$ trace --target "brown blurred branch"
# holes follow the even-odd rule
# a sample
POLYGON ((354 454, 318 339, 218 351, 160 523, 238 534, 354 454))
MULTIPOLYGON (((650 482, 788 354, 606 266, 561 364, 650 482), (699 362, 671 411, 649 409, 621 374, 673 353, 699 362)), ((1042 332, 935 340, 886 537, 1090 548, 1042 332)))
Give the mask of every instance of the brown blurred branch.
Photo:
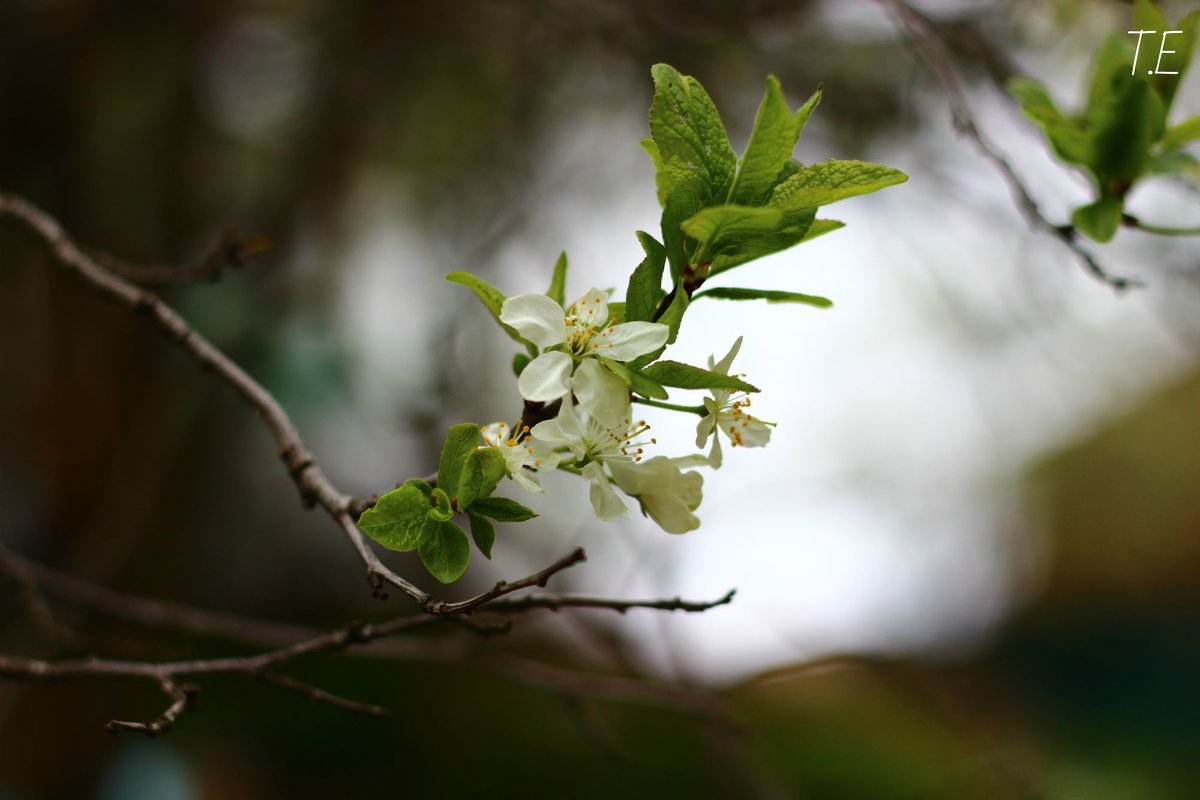
POLYGON ((1007 183, 1019 210, 1031 226, 1052 236, 1069 248, 1092 275, 1118 291, 1143 286, 1140 280, 1113 275, 1081 244, 1075 226, 1055 224, 1044 215, 1030 191, 1007 158, 983 136, 971 112, 964 89, 951 63, 946 45, 936 25, 925 15, 903 0, 875 0, 888 8, 929 67, 938 77, 946 91, 955 129, 972 140, 985 158, 993 164, 1007 183))
POLYGON ((224 236, 216 248, 200 262, 192 265, 147 265, 135 264, 118 259, 106 253, 91 251, 92 258, 109 271, 133 283, 143 286, 161 286, 193 283, 205 280, 216 280, 229 268, 240 270, 244 268, 248 259, 271 248, 272 242, 266 237, 259 234, 241 238, 231 233, 224 236))

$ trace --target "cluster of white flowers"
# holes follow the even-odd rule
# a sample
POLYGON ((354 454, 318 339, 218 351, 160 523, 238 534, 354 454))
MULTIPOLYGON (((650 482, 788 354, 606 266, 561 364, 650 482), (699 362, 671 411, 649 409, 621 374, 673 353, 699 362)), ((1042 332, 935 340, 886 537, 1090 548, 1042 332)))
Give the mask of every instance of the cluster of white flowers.
MULTIPOLYGON (((524 400, 549 404, 561 400, 558 416, 530 427, 520 424, 514 429, 497 422, 483 429, 483 446, 497 447, 505 458, 508 474, 529 492, 544 492, 537 475, 541 472, 561 468, 579 474, 588 482, 590 500, 597 517, 608 521, 630 514, 629 508, 613 487, 638 500, 641 509, 668 533, 686 533, 701 524, 694 513, 702 498, 702 475, 680 467, 701 466, 720 468, 722 458, 717 430, 725 434, 733 446, 762 447, 769 441, 771 425, 746 413, 751 402, 745 394, 713 389, 703 403, 704 414, 697 427, 697 448, 703 448, 711 435, 714 439, 710 453, 673 458, 662 455, 646 456, 646 449, 657 444, 644 421, 633 419, 629 386, 608 364, 623 364, 662 350, 670 332, 665 324, 641 321, 614 323, 605 293, 594 288, 566 309, 547 295, 525 294, 505 300, 499 318, 541 351, 521 371, 517 385, 524 400)), ((727 355, 718 362, 709 358, 709 370, 726 376, 743 340, 739 337, 727 355)))

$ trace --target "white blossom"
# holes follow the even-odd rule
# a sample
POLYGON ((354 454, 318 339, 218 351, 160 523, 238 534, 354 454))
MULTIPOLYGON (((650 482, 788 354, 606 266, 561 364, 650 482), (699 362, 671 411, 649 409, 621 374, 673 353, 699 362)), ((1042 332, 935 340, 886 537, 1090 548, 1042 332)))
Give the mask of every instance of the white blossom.
POLYGON ((517 382, 523 399, 539 402, 551 402, 573 394, 588 414, 611 426, 616 426, 629 413, 629 386, 598 359, 602 357, 626 363, 665 345, 669 332, 666 325, 642 321, 612 324, 606 294, 594 288, 565 310, 553 299, 541 294, 526 294, 505 299, 499 319, 543 351, 525 367, 517 382))
MULTIPOLYGON (((709 465, 715 469, 721 467, 722 459, 719 438, 715 433, 719 429, 729 438, 732 446, 761 447, 768 443, 774 423, 765 422, 752 416, 747 410, 752 403, 747 393, 736 393, 729 390, 710 389, 711 398, 704 398, 703 405, 707 412, 698 423, 696 443, 697 447, 703 448, 709 436, 713 436, 713 445, 708 458, 709 465)), ((710 370, 727 376, 732 363, 740 349, 743 337, 738 337, 728 354, 718 363, 710 356, 708 361, 710 370)))

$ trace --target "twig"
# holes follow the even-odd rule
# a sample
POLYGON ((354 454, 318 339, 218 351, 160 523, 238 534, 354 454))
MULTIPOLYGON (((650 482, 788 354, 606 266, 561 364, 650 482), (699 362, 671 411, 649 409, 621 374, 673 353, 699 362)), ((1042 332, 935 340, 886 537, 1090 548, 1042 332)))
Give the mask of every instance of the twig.
POLYGON ((488 604, 484 610, 491 612, 501 612, 508 613, 521 612, 534 608, 542 608, 556 611, 563 608, 585 608, 613 610, 623 614, 632 609, 651 609, 667 611, 681 611, 689 613, 703 612, 731 602, 736 594, 736 589, 732 589, 723 596, 713 601, 687 601, 679 597, 657 600, 618 600, 578 595, 557 595, 543 594, 496 601, 488 604))
POLYGON ((194 265, 145 265, 129 263, 102 252, 92 251, 91 256, 107 270, 133 283, 143 286, 160 286, 186 284, 207 280, 217 280, 225 270, 230 268, 241 270, 250 257, 270 249, 272 243, 266 236, 254 235, 240 238, 231 233, 225 235, 217 246, 206 258, 194 265))
POLYGON ((1107 271, 1089 251, 1080 244, 1077 233, 1073 226, 1055 224, 1044 215, 1026 186, 1011 164, 983 135, 976 124, 960 82, 949 61, 944 43, 930 20, 903 0, 875 0, 890 9, 945 88, 950 104, 955 129, 972 140, 983 155, 998 169, 1008 185, 1019 209, 1030 224, 1057 239, 1072 251, 1091 274, 1119 292, 1144 285, 1140 280, 1118 276, 1107 271))
POLYGON ((202 636, 218 636, 229 640, 257 645, 268 644, 280 645, 317 635, 311 628, 204 610, 177 603, 124 594, 75 578, 22 557, 0 543, 0 576, 6 575, 35 586, 39 591, 85 607, 92 611, 152 628, 168 628, 202 636))
POLYGON ((320 505, 336 522, 356 550, 367 569, 368 578, 377 596, 383 596, 382 583, 386 582, 398 588, 431 614, 442 615, 468 611, 495 598, 532 585, 544 586, 548 577, 584 559, 583 550, 578 550, 545 569, 514 582, 501 581, 493 589, 474 598, 455 603, 437 600, 385 566, 371 549, 351 514, 351 498, 337 490, 321 470, 286 412, 274 397, 239 366, 197 332, 176 312, 152 292, 138 287, 109 271, 78 247, 54 219, 22 198, 0 194, 0 216, 11 216, 21 221, 44 240, 61 263, 96 289, 153 320, 165 334, 204 368, 213 372, 233 386, 263 421, 273 436, 280 457, 297 487, 306 506, 320 505))
POLYGON ((158 718, 145 722, 137 722, 112 720, 105 724, 105 730, 111 733, 126 732, 140 732, 152 737, 170 728, 185 711, 194 706, 198 697, 198 688, 191 685, 179 685, 165 676, 158 680, 159 687, 173 702, 158 718))
POLYGON ((263 672, 258 675, 265 682, 295 692, 315 701, 325 703, 342 709, 351 712, 379 718, 386 718, 391 716, 391 712, 387 709, 376 705, 352 701, 333 694, 305 682, 286 676, 271 672, 263 672))
POLYGON ((432 615, 445 615, 469 612, 513 592, 534 586, 545 587, 550 577, 579 563, 586 561, 586 554, 583 548, 577 548, 547 567, 526 577, 516 581, 499 581, 489 590, 466 600, 454 603, 432 600, 422 603, 423 609, 432 615))

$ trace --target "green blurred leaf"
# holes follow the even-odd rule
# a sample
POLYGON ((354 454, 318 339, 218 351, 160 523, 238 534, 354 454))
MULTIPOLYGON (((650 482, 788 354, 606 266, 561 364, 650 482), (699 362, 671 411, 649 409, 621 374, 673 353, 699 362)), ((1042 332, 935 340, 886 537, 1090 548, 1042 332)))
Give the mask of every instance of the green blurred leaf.
POLYGON ((525 368, 532 360, 527 353, 518 353, 514 355, 512 362, 512 370, 515 376, 519 377, 525 368))
POLYGON ((859 161, 830 159, 826 162, 803 168, 773 189, 769 203, 773 207, 789 210, 798 210, 819 207, 847 198, 872 192, 907 181, 907 174, 883 165, 859 161))
POLYGON ((1091 140, 1081 123, 1062 114, 1056 106, 1047 91, 1035 81, 1023 77, 1011 80, 1008 87, 1010 93, 1017 100, 1026 116, 1041 127, 1057 156, 1063 161, 1090 169, 1093 158, 1093 148, 1091 140))
POLYGON ((783 291, 727 287, 709 289, 697 293, 692 296, 692 302, 702 297, 739 301, 764 299, 771 303, 799 303, 821 308, 827 308, 833 305, 832 301, 823 297, 783 291))
POLYGON ((463 271, 457 271, 446 274, 445 279, 450 282, 467 287, 477 296, 491 314, 495 320, 513 340, 528 346, 528 342, 523 339, 516 330, 500 321, 501 308, 506 298, 504 294, 481 279, 463 271))
POLYGON ((462 423, 451 426, 445 440, 439 461, 437 485, 451 496, 456 496, 459 491, 459 482, 465 460, 474 452, 481 440, 480 427, 472 423, 462 423))
POLYGON ((1161 140, 1160 147, 1165 151, 1177 149, 1195 140, 1200 139, 1200 114, 1168 129, 1161 140))
POLYGON ((1113 238, 1121 222, 1123 211, 1123 203, 1120 198, 1108 196, 1091 204, 1076 208, 1072 215, 1072 224, 1080 231, 1090 238, 1100 243, 1106 243, 1113 238))
POLYGON ((358 521, 358 526, 370 537, 386 548, 402 552, 417 549, 423 541, 424 529, 427 513, 431 507, 429 498, 418 487, 407 484, 382 495, 373 507, 363 512, 358 521))
POLYGON ((478 500, 471 507, 472 512, 503 522, 519 522, 538 517, 537 513, 516 501, 501 497, 490 497, 478 500))
POLYGON ((565 307, 565 291, 568 262, 566 252, 562 251, 554 267, 550 286, 547 292, 547 296, 554 300, 561 306, 565 307))
POLYGON ((663 386, 690 389, 726 389, 750 392, 759 392, 757 388, 734 376, 719 373, 670 360, 657 362, 641 370, 645 375, 663 386))
POLYGON ((1123 75, 1115 79, 1113 94, 1098 106, 1094 117, 1092 138, 1095 149, 1092 166, 1104 192, 1120 196, 1128 190, 1129 184, 1141 175, 1149 162, 1151 145, 1159 139, 1164 128, 1165 110, 1161 100, 1146 81, 1138 77, 1123 75))
POLYGON ((478 548, 486 558, 491 559, 496 536, 493 524, 486 518, 469 510, 468 515, 472 536, 478 548))
POLYGON ((466 533, 453 522, 430 520, 427 537, 419 548, 420 559, 428 571, 441 582, 447 584, 454 582, 464 573, 469 563, 470 547, 466 533))
POLYGON ((655 238, 644 232, 638 230, 637 235, 645 253, 645 257, 631 275, 626 293, 626 317, 628 321, 650 321, 663 296, 662 281, 666 258, 666 250, 655 238))
POLYGON ((506 473, 506 462, 498 447, 477 448, 465 459, 458 487, 457 504, 459 510, 464 511, 479 499, 489 497, 506 473))
POLYGON ((729 194, 729 203, 746 206, 761 205, 773 187, 784 165, 789 161, 800 133, 801 124, 790 109, 783 95, 779 81, 775 76, 767 76, 763 99, 760 104, 747 148, 740 161, 738 171, 729 194))

